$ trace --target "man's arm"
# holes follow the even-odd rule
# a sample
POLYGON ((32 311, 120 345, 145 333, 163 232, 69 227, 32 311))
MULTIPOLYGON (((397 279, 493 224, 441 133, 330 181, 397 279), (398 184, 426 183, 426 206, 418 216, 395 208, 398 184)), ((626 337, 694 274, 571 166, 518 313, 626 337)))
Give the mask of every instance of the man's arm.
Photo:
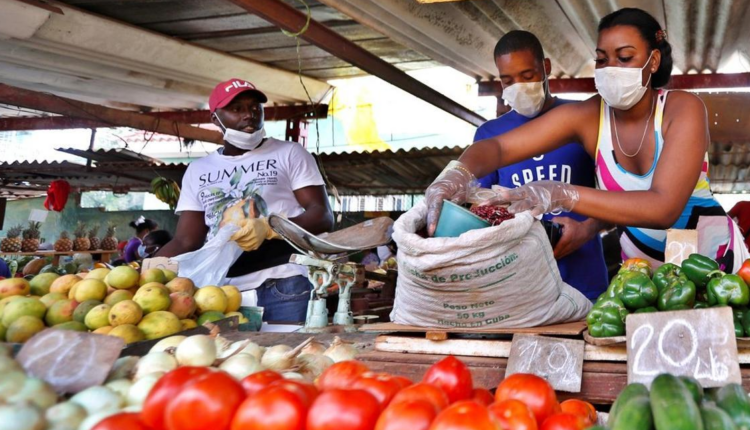
POLYGON ((554 249, 554 255, 556 259, 560 259, 579 249, 583 245, 602 231, 612 227, 613 226, 596 219, 590 218, 582 222, 566 217, 556 217, 551 220, 562 227, 562 235, 554 249))
POLYGON ((155 256, 158 257, 170 257, 197 250, 204 244, 208 232, 208 228, 205 224, 204 217, 204 212, 192 211, 184 211, 180 214, 174 238, 158 251, 155 256))
POLYGON ((307 186, 294 191, 295 198, 306 211, 298 216, 289 219, 311 233, 318 234, 331 231, 333 227, 333 215, 328 200, 326 191, 324 186, 307 186))

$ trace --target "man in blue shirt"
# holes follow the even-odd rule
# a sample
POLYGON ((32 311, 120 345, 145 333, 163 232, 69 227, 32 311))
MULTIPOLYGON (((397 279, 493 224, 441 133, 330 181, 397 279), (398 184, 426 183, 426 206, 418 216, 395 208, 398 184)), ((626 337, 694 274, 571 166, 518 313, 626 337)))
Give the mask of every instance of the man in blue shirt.
MULTIPOLYGON (((551 66, 549 59, 545 58, 540 42, 532 33, 524 31, 511 31, 502 37, 495 47, 494 56, 503 88, 503 98, 513 110, 493 120, 488 121, 477 129, 474 139, 476 141, 500 135, 524 124, 555 107, 572 101, 559 99, 550 95, 548 81, 551 66)), ((554 250, 562 279, 592 300, 596 299, 608 286, 608 277, 603 255, 599 229, 601 224, 597 221, 568 212, 544 215, 544 219, 558 223, 562 228, 562 236, 554 250)), ((542 180, 553 180, 595 188, 595 177, 594 162, 579 143, 571 143, 549 153, 505 167, 479 180, 482 186, 488 188, 495 184, 509 188, 515 188, 530 182, 542 180)))

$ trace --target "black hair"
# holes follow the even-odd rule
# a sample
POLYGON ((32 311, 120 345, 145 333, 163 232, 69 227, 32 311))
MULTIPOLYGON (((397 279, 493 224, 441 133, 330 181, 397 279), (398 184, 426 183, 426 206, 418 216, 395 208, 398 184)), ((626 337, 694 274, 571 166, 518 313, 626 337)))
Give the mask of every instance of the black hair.
POLYGON ((598 28, 598 32, 617 26, 631 26, 637 29, 652 50, 657 48, 661 53, 661 61, 658 70, 651 76, 651 88, 657 88, 664 87, 669 81, 673 67, 672 48, 666 38, 666 34, 657 20, 650 14, 640 9, 634 8, 623 8, 612 13, 601 19, 598 28))
POLYGON ((141 222, 140 218, 136 220, 129 223, 129 226, 135 229, 137 234, 142 232, 146 230, 153 230, 157 228, 157 223, 149 219, 144 218, 141 222))
POLYGON ((144 239, 144 244, 148 238, 150 243, 157 246, 162 247, 172 240, 171 234, 166 230, 154 230, 147 234, 147 235, 144 239))
POLYGON ((527 31, 519 30, 513 30, 501 37, 494 49, 494 58, 496 59, 500 56, 519 51, 530 51, 539 62, 543 64, 544 58, 544 52, 541 44, 539 40, 534 34, 527 31))

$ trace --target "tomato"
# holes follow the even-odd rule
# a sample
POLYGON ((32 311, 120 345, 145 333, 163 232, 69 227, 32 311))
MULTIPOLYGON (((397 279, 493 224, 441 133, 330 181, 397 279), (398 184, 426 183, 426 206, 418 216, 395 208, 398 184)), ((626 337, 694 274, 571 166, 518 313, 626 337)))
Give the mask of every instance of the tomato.
POLYGON ((311 384, 299 381, 283 379, 281 380, 272 382, 268 387, 280 387, 292 392, 300 396, 308 409, 310 406, 317 397, 319 393, 316 387, 311 384))
POLYGON ((175 369, 169 372, 159 379, 149 393, 143 405, 141 415, 143 422, 147 425, 156 429, 162 429, 166 428, 166 421, 165 412, 168 405, 185 386, 191 384, 201 377, 211 372, 207 367, 194 367, 186 366, 175 369))
POLYGON ((450 403, 471 398, 473 390, 473 385, 471 373, 464 363, 452 356, 448 356, 431 366, 424 376, 423 382, 434 384, 443 390, 448 396, 450 403))
POLYGON ((496 392, 495 398, 497 402, 510 399, 515 399, 519 400, 527 405, 534 415, 539 425, 548 417, 557 411, 559 407, 555 393, 550 384, 542 378, 535 375, 518 373, 505 378, 499 385, 496 392))
POLYGON ((242 379, 241 383, 247 395, 251 396, 261 390, 275 381, 284 379, 282 375, 272 370, 265 370, 260 372, 254 373, 242 379))
POLYGON ((591 403, 576 399, 569 399, 561 403, 561 412, 572 414, 582 417, 587 425, 591 426, 597 423, 597 411, 591 403))
POLYGON ((389 405, 380 416, 376 423, 375 430, 427 430, 432 422, 438 414, 438 410, 430 402, 423 400, 409 400, 389 405))
POLYGON ((494 396, 489 390, 481 388, 477 388, 473 390, 471 399, 483 405, 488 406, 494 403, 494 396))
POLYGON ((336 363, 326 369, 319 377, 316 382, 317 387, 322 391, 333 389, 347 389, 351 388, 351 384, 358 379, 363 374, 370 370, 365 364, 357 361, 351 360, 336 363))
POLYGON ((368 372, 358 379, 352 384, 351 388, 356 389, 361 389, 367 391, 375 397, 383 409, 387 406, 398 392, 401 390, 401 384, 388 374, 382 373, 374 373, 368 372))
POLYGON ((433 405, 438 411, 441 411, 449 406, 449 401, 447 396, 443 390, 434 385, 426 383, 418 383, 403 389, 392 399, 391 404, 394 404, 400 402, 414 400, 422 400, 427 401, 433 405))
POLYGON ((399 384, 402 389, 414 385, 414 382, 412 381, 408 378, 401 376, 392 375, 392 378, 399 384))
POLYGON ((268 386, 247 399, 240 405, 232 421, 231 430, 304 430, 309 405, 306 401, 306 393, 294 385, 289 385, 297 393, 280 386, 268 386))
POLYGON ((501 430, 537 430, 538 426, 535 418, 533 414, 526 404, 518 400, 513 399, 509 399, 490 405, 488 410, 499 420, 501 430))
POLYGON ((150 430, 148 426, 143 423, 139 414, 137 413, 126 413, 122 412, 108 417, 101 421, 92 428, 92 430, 150 430))
POLYGON ((353 390, 331 389, 320 394, 313 404, 308 413, 306 424, 307 430, 372 430, 375 425, 381 411, 380 405, 376 398, 365 390, 353 390))
POLYGON ((579 416, 567 413, 558 413, 552 415, 546 419, 539 429, 542 430, 583 430, 589 427, 585 422, 583 418, 579 416))
POLYGON ((430 430, 496 430, 500 429, 497 419, 490 413, 486 407, 472 400, 466 400, 457 402, 453 404, 439 414, 435 419, 430 427, 430 430))
POLYGON ((229 428, 236 410, 245 399, 246 395, 242 385, 232 377, 223 371, 210 371, 194 382, 184 387, 168 405, 166 411, 166 430, 225 430, 229 428))

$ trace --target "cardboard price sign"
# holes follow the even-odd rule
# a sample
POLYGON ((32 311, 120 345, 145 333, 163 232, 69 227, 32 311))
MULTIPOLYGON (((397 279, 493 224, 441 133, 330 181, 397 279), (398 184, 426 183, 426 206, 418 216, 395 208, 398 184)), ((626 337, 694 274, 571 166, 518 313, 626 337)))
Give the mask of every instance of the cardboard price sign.
POLYGON ((679 266, 683 260, 687 259, 691 254, 698 253, 698 230, 687 230, 669 229, 667 232, 667 238, 665 250, 665 262, 675 264, 679 266))
POLYGON ((732 383, 742 383, 738 359, 732 311, 729 307, 651 313, 631 314, 626 318, 628 370, 628 383, 642 383, 649 387, 653 379, 660 374, 665 373, 693 377, 705 387, 717 387, 732 383))
POLYGON ((178 272, 178 263, 173 261, 168 258, 164 257, 154 257, 154 258, 143 259, 141 270, 146 270, 154 268, 170 270, 176 273, 178 272))
POLYGON ((92 386, 101 385, 105 380, 125 345, 124 340, 118 337, 56 329, 47 329, 34 336, 23 345, 16 358, 23 368, 29 375, 43 380, 50 384, 58 393, 76 393, 92 386))
POLYGON ((514 334, 512 342, 506 372, 506 376, 518 373, 531 373, 546 379, 555 390, 577 393, 581 391, 583 357, 585 344, 583 340, 561 339, 532 335, 514 334))

